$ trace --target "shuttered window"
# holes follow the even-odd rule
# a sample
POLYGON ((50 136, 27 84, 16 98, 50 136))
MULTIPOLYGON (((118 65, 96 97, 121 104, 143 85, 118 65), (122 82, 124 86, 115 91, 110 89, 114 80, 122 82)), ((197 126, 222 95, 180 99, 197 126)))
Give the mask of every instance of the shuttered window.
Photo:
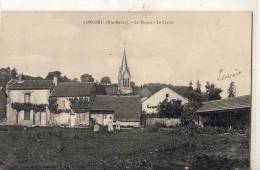
POLYGON ((24 111, 24 120, 30 120, 30 112, 28 111, 24 111))

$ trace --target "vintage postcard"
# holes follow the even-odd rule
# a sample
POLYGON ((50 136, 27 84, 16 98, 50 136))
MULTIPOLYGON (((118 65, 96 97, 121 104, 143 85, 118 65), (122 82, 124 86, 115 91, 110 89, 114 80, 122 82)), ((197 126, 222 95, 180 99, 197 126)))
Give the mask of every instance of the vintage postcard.
POLYGON ((123 169, 181 169, 185 170, 250 169, 251 92, 252 30, 252 13, 247 11, 219 12, 137 12, 37 11, 2 11, 0 29, 0 169, 123 169))

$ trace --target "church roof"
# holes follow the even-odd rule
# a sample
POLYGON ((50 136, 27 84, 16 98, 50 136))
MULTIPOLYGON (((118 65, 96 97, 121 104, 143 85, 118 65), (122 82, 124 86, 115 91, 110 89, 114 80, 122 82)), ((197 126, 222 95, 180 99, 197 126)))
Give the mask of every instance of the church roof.
POLYGON ((113 111, 114 113, 115 120, 126 121, 140 121, 141 111, 141 104, 140 97, 138 96, 130 96, 110 95, 97 95, 95 98, 93 103, 90 108, 91 111, 113 111))
POLYGON ((127 72, 131 78, 131 74, 127 63, 126 53, 124 49, 123 57, 120 69, 119 71, 121 76, 125 74, 125 72, 127 72))

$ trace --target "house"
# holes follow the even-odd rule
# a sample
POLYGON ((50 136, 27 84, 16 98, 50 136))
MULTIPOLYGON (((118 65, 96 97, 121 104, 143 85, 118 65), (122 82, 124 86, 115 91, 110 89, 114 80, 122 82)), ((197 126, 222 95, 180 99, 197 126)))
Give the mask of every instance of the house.
POLYGON ((8 98, 7 99, 7 124, 14 124, 28 126, 38 125, 39 126, 45 126, 49 123, 50 117, 50 113, 48 107, 48 101, 51 91, 54 86, 53 80, 23 80, 21 74, 18 81, 13 79, 8 82, 6 89, 8 98))
POLYGON ((4 88, 2 87, 0 87, 0 120, 4 120, 2 119, 6 118, 6 109, 7 99, 7 95, 4 88))
POLYGON ((244 95, 246 96, 241 96, 237 97, 218 100, 216 100, 205 102, 203 104, 195 113, 198 117, 198 121, 197 123, 202 126, 212 126, 228 128, 235 128, 239 129, 244 128, 249 128, 251 111, 251 95, 244 95))
POLYGON ((94 83, 86 82, 63 82, 65 83, 60 83, 55 87, 50 96, 50 99, 51 105, 56 105, 56 108, 51 110, 53 114, 53 123, 56 125, 62 125, 71 127, 82 126, 80 125, 85 126, 89 125, 89 112, 88 110, 94 98, 95 94, 95 87, 94 83))
POLYGON ((142 99, 142 113, 147 114, 156 114, 159 112, 158 108, 159 104, 167 98, 169 100, 175 99, 176 100, 181 100, 182 104, 184 104, 188 102, 188 99, 185 98, 180 95, 173 90, 168 87, 163 87, 159 89, 156 91, 152 92, 146 87, 139 92, 141 93, 139 93, 142 99))
POLYGON ((108 122, 112 119, 115 124, 118 124, 123 127, 139 127, 140 125, 141 109, 140 97, 138 96, 130 96, 110 95, 97 95, 95 98, 93 103, 90 108, 90 118, 94 120, 96 122, 102 125, 107 125, 108 122))

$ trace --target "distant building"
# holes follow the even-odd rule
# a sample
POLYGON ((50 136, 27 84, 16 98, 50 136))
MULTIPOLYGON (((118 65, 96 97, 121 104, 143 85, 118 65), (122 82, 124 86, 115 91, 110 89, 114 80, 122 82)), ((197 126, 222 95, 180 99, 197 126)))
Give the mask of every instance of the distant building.
POLYGON ((119 69, 118 76, 118 93, 123 95, 127 94, 131 94, 133 92, 132 88, 130 84, 131 80, 131 75, 127 62, 126 53, 124 49, 123 57, 121 65, 119 69))
POLYGON ((202 126, 212 126, 228 128, 236 128, 238 129, 249 128, 250 123, 251 107, 251 95, 244 95, 246 96, 241 96, 237 97, 218 100, 208 101, 210 102, 204 102, 203 104, 195 113, 198 117, 198 124, 202 126))
POLYGON ((88 82, 63 82, 65 83, 60 83, 55 87, 50 96, 50 99, 56 99, 57 107, 57 113, 53 113, 53 123, 56 125, 62 125, 71 127, 80 126, 80 125, 85 126, 89 125, 89 108, 94 98, 95 94, 95 88, 94 83, 88 82))
POLYGON ((146 114, 150 114, 157 113, 159 112, 158 108, 159 104, 167 98, 169 100, 175 99, 176 100, 181 100, 182 102, 182 104, 184 104, 188 102, 188 99, 185 98, 180 95, 173 90, 167 87, 163 87, 155 91, 152 92, 147 88, 146 87, 139 92, 139 93, 142 98, 142 113, 146 114))
POLYGON ((2 87, 0 87, 0 120, 1 120, 5 118, 6 118, 6 109, 7 99, 7 95, 4 88, 2 87))
POLYGON ((108 122, 112 119, 115 124, 119 124, 121 126, 128 127, 139 127, 140 125, 141 108, 140 97, 138 96, 127 96, 113 95, 115 96, 109 95, 97 95, 95 99, 94 98, 94 102, 90 108, 90 118, 95 120, 98 123, 102 125, 107 125, 107 121, 108 122))
POLYGON ((7 84, 7 93, 8 97, 7 102, 7 124, 14 124, 28 126, 38 125, 41 126, 45 126, 49 123, 50 117, 50 113, 48 107, 48 101, 50 93, 54 86, 53 81, 49 80, 23 80, 21 75, 18 80, 10 80, 7 84))

